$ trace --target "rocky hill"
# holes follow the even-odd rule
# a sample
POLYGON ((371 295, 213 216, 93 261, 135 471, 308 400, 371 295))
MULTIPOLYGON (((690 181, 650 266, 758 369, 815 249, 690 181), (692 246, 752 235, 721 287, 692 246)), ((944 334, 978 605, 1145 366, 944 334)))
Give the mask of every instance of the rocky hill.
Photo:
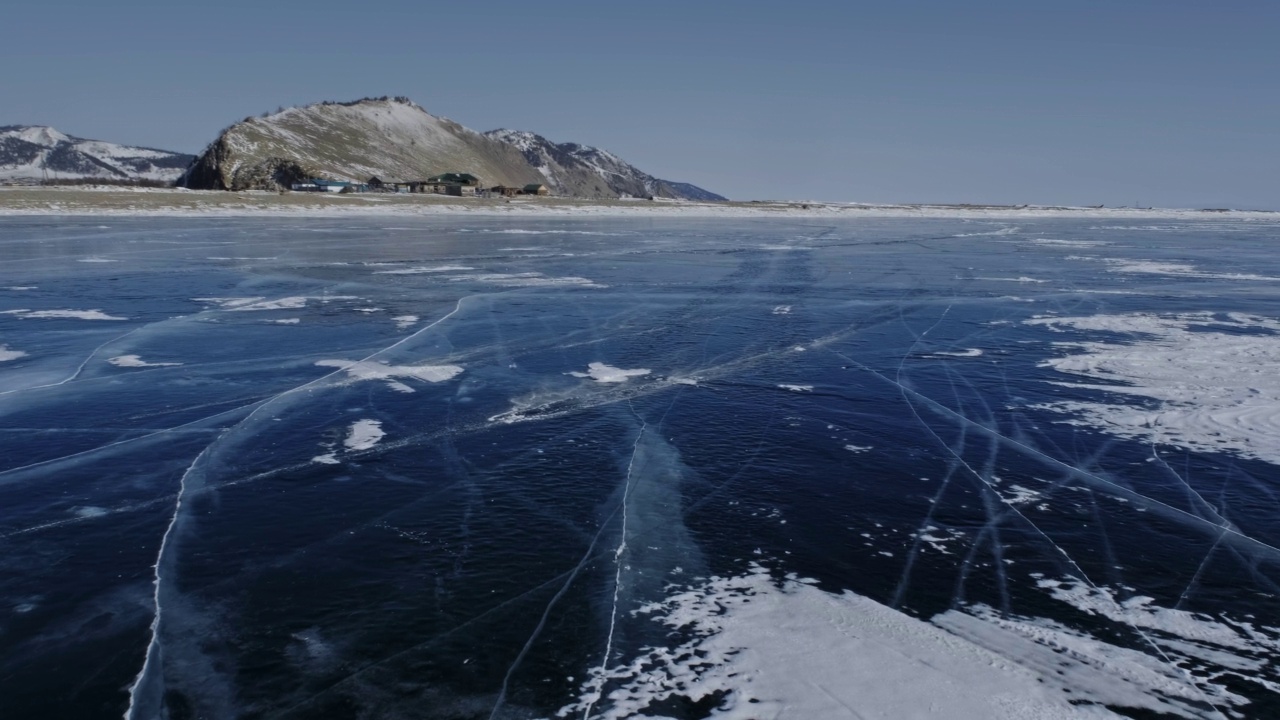
POLYGON ((553 194, 572 197, 605 198, 648 196, 695 199, 724 199, 695 186, 660 180, 642 172, 603 150, 572 144, 555 144, 535 134, 503 130, 481 133, 429 113, 405 98, 378 98, 345 103, 321 103, 246 119, 224 130, 180 180, 178 184, 197 189, 275 189, 309 177, 364 182, 375 175, 385 181, 412 181, 447 172, 464 172, 479 176, 485 185, 521 186, 533 183, 547 184, 553 194))
POLYGON ((195 158, 191 155, 74 137, 47 126, 15 126, 0 126, 0 181, 18 182, 43 180, 92 179, 119 181, 147 180, 169 182, 175 181, 195 158))
POLYGON ((658 197, 703 200, 725 200, 725 198, 693 185, 662 180, 643 172, 607 151, 574 143, 554 143, 539 135, 529 132, 501 129, 484 133, 488 137, 500 140, 518 149, 526 161, 544 177, 540 179, 558 194, 575 197, 604 198, 627 197, 658 197))

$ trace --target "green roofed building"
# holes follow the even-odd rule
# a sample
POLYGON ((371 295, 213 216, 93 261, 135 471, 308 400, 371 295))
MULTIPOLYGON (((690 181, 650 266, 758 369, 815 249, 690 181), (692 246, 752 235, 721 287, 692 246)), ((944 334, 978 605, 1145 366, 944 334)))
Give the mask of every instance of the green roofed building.
POLYGON ((427 178, 428 183, 448 185, 460 185, 474 187, 480 186, 480 179, 474 175, 467 173, 449 172, 427 178))

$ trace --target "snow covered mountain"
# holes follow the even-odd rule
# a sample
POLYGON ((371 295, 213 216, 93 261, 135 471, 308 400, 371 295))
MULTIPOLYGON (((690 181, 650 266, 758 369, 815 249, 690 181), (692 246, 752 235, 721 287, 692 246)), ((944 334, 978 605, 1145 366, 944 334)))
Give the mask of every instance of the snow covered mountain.
POLYGON ((529 132, 500 129, 484 133, 489 137, 500 140, 518 149, 529 164, 543 176, 543 181, 558 194, 579 197, 658 197, 700 200, 725 200, 725 198, 693 185, 662 180, 643 172, 609 152, 598 148, 574 143, 554 143, 539 135, 529 132))
POLYGON ((176 180, 195 157, 191 155, 68 136, 49 126, 0 126, 0 182, 58 179, 149 180, 168 182, 176 180))
POLYGON ((182 186, 203 189, 274 189, 311 176, 361 182, 375 176, 385 181, 413 181, 448 172, 465 172, 478 176, 485 185, 521 186, 534 183, 547 184, 553 194, 572 197, 609 198, 647 196, 698 199, 723 199, 694 186, 658 180, 602 150, 571 144, 556 145, 537 135, 503 130, 483 134, 429 113, 405 97, 321 103, 246 119, 224 130, 179 181, 182 186))

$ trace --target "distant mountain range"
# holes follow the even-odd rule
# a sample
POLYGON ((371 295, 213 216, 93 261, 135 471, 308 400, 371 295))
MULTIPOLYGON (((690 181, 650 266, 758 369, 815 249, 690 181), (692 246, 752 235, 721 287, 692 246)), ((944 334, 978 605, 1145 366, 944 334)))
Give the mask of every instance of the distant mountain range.
POLYGON ((150 180, 162 182, 175 182, 196 157, 191 155, 148 148, 130 146, 69 136, 49 126, 0 126, 0 181, 37 181, 47 179, 150 180))
POLYGON ((726 199, 694 185, 663 180, 643 172, 604 150, 571 143, 556 144, 534 133, 504 130, 480 133, 445 118, 434 116, 406 98, 373 98, 341 103, 329 102, 282 110, 265 116, 248 118, 224 130, 177 183, 190 188, 238 190, 282 188, 309 177, 360 182, 376 177, 387 182, 420 180, 449 171, 478 175, 485 186, 544 184, 556 195, 584 198, 655 197, 706 200, 726 199))

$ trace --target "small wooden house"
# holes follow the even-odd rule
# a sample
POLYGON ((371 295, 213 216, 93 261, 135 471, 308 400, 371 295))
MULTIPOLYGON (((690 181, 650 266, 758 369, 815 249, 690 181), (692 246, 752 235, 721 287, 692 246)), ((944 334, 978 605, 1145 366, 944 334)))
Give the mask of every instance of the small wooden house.
POLYGON ((509 186, 498 185, 490 188, 489 192, 495 196, 508 197, 514 197, 520 193, 520 188, 509 186))
POLYGON ((530 195, 546 196, 550 195, 550 190, 545 184, 528 184, 523 187, 520 192, 521 194, 530 195))
POLYGON ((442 185, 443 190, 443 194, 454 196, 475 196, 477 193, 477 187, 474 185, 466 185, 458 183, 446 183, 442 185))

